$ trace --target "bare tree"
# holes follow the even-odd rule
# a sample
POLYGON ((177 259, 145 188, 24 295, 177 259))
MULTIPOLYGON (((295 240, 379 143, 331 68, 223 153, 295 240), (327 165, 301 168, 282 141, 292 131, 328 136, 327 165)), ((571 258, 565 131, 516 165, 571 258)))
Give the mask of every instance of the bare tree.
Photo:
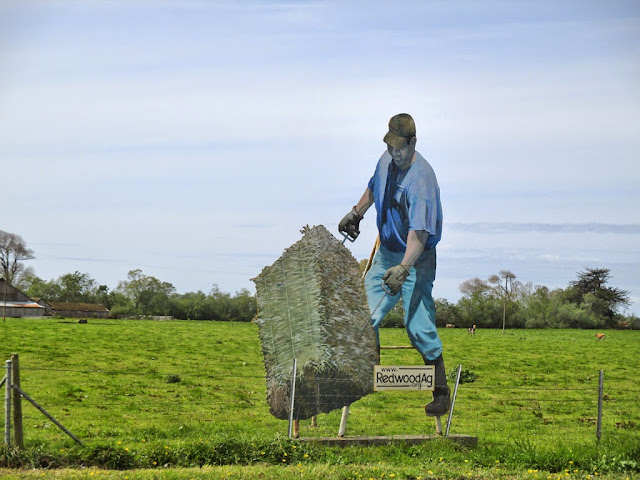
POLYGON ((489 284, 485 281, 477 277, 475 277, 465 281, 459 285, 460 292, 469 297, 485 295, 491 292, 491 288, 489 284))
POLYGON ((35 258, 34 252, 26 246, 24 239, 19 235, 0 230, 0 276, 5 280, 3 316, 3 322, 6 321, 6 313, 7 293, 8 285, 13 283, 14 278, 25 268, 21 262, 35 258))
POLYGON ((517 276, 508 270, 500 270, 500 276, 496 275, 489 276, 488 282, 496 286, 499 290, 503 299, 503 325, 502 332, 504 335, 506 324, 506 309, 507 303, 511 298, 514 292, 514 283, 517 276), (504 279, 504 285, 502 285, 501 279, 504 279))
POLYGON ((33 280, 36 276, 34 268, 31 266, 25 266, 17 272, 14 276, 12 280, 12 286, 13 286, 25 292, 29 287, 33 280))

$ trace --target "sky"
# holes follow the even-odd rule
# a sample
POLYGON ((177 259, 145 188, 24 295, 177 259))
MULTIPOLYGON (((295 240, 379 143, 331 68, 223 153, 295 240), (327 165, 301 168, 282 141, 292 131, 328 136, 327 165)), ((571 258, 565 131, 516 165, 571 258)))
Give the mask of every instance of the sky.
MULTIPOLYGON (((303 225, 323 225, 338 237, 337 224, 361 196, 386 145, 382 141, 391 115, 409 112, 417 122, 417 150, 431 163, 438 177, 445 217, 433 296, 456 302, 462 281, 510 270, 523 282, 563 289, 586 268, 610 268, 610 285, 628 290, 633 304, 626 313, 640 314, 640 4, 635 0, 334 1, 74 0, 0 0, 0 229, 21 235, 37 257, 27 263, 46 281, 77 270, 114 289, 133 268, 173 284, 178 292, 256 290, 251 280, 300 238, 303 225)), ((360 238, 348 246, 357 260, 367 258, 377 235, 373 210, 362 220, 360 238)))

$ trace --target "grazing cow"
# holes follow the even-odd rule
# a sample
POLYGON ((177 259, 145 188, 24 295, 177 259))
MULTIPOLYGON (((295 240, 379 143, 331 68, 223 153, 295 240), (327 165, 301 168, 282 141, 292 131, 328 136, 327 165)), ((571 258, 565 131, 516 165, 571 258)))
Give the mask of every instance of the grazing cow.
POLYGON ((453 324, 446 324, 446 328, 455 328, 457 327, 453 324))
POLYGON ((603 333, 596 333, 595 336, 597 340, 601 340, 605 338, 606 335, 603 333))
POLYGON ((475 337, 476 325, 472 325, 474 326, 468 328, 468 332, 470 335, 474 335, 475 337))

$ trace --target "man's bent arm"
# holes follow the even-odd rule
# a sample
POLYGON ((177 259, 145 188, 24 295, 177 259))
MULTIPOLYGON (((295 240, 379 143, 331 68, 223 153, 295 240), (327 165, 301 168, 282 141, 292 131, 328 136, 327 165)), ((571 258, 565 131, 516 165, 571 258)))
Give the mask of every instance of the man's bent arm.
POLYGON ((424 230, 410 230, 407 239, 407 247, 402 261, 402 265, 409 267, 414 265, 420 255, 424 250, 429 234, 424 230))
POLYGON ((356 211, 360 216, 364 216, 366 212, 374 202, 374 198, 373 193, 369 188, 367 188, 361 198, 355 206, 356 211))

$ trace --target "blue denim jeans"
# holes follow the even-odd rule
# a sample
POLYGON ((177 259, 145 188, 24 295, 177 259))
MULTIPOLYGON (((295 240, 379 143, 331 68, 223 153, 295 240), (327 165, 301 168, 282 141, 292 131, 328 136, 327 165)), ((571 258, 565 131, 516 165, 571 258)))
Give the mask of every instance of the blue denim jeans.
POLYGON ((403 299, 405 327, 411 344, 427 359, 434 360, 442 353, 442 344, 436 329, 436 310, 432 295, 432 290, 436 269, 436 253, 435 248, 424 251, 410 271, 410 275, 403 284, 401 292, 393 296, 385 293, 382 287, 382 278, 387 269, 401 263, 405 253, 393 252, 380 245, 370 269, 365 278, 365 287, 370 311, 377 309, 372 316, 371 322, 375 330, 379 345, 379 327, 385 315, 393 308, 400 298, 403 299))

